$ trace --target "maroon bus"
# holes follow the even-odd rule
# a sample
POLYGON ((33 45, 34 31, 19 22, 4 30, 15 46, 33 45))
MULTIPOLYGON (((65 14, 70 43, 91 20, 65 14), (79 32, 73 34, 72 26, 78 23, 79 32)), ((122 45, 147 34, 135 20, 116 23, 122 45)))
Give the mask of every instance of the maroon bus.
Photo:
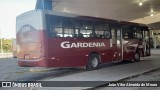
POLYGON ((44 10, 34 10, 22 14, 17 17, 16 29, 17 31, 17 51, 18 65, 24 67, 28 66, 39 67, 57 67, 61 68, 72 67, 85 67, 89 70, 96 69, 100 64, 112 62, 120 62, 123 60, 140 61, 140 57, 150 56, 149 35, 149 30, 147 26, 142 24, 127 22, 95 17, 86 16, 82 16, 61 12, 52 11, 44 10))

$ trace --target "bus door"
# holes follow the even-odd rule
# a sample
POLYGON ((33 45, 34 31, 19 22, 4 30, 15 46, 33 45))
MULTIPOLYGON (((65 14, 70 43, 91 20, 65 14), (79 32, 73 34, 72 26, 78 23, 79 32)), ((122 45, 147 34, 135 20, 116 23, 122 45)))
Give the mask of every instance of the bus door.
POLYGON ((121 32, 121 28, 117 27, 113 27, 115 28, 111 28, 112 40, 111 38, 112 44, 113 48, 112 46, 113 53, 113 57, 112 62, 120 62, 122 59, 122 43, 121 32))
POLYGON ((144 56, 150 56, 150 41, 149 36, 150 38, 149 34, 150 36, 149 31, 150 30, 144 30, 143 33, 143 40, 144 52, 144 56))

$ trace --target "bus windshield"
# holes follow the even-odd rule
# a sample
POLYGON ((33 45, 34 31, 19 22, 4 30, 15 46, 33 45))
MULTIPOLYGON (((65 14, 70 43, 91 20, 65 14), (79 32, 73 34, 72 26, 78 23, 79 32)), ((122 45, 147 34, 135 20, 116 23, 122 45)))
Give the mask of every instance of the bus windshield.
POLYGON ((123 38, 126 39, 143 39, 143 32, 144 30, 140 28, 135 28, 137 27, 132 28, 130 27, 131 28, 127 27, 123 27, 123 33, 122 31, 123 35, 123 38))

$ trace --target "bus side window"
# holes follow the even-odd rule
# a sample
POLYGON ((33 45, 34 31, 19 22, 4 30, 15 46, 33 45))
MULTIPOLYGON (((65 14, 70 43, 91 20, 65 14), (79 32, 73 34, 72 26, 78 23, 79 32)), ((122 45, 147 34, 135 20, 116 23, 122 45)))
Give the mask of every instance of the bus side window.
POLYGON ((64 37, 72 37, 72 36, 74 33, 74 29, 64 28, 64 37))
POLYGON ((95 28, 95 34, 96 34, 98 38, 110 38, 111 37, 109 28, 109 24, 108 24, 104 22, 98 22, 100 23, 96 23, 95 28))
POLYGON ((64 37, 73 37, 74 31, 74 20, 71 18, 69 18, 63 17, 62 22, 64 32, 62 33, 64 33, 64 37))
POLYGON ((133 39, 134 37, 133 36, 133 32, 129 31, 131 32, 128 32, 128 38, 133 39))
POLYGON ((80 29, 79 35, 80 33, 80 37, 89 38, 90 38, 90 33, 93 33, 93 22, 88 20, 82 20, 80 23, 80 27, 79 31, 80 29), (82 35, 83 35, 83 36, 82 37, 82 35))
POLYGON ((128 39, 129 38, 127 33, 124 33, 123 36, 124 39, 128 39))
POLYGON ((105 31, 104 35, 106 38, 110 38, 111 37, 110 32, 111 31, 105 31))
POLYGON ((129 39, 133 38, 133 33, 130 27, 132 26, 123 26, 122 29, 122 35, 124 39, 129 39))
POLYGON ((52 37, 62 37, 63 36, 62 32, 62 28, 53 28, 52 37))
POLYGON ((91 32, 89 37, 94 38, 92 37, 96 37, 97 36, 92 33, 91 32))
POLYGON ((95 36, 98 38, 104 38, 104 31, 102 30, 96 29, 95 32, 95 36))
POLYGON ((80 35, 78 35, 79 29, 77 27, 72 35, 72 37, 76 38, 80 35))
POLYGON ((84 37, 82 33, 79 33, 78 37, 83 38, 84 37))
POLYGON ((100 35, 100 38, 104 38, 104 35, 100 35))
POLYGON ((127 32, 129 33, 124 33, 123 36, 124 39, 133 39, 134 37, 133 38, 133 33, 131 32, 127 32))

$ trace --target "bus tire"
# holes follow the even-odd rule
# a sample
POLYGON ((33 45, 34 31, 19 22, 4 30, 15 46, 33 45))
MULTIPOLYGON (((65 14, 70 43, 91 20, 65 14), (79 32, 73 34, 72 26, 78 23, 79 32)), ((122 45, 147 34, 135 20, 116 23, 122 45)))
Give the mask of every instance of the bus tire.
POLYGON ((98 69, 99 65, 99 60, 100 62, 98 54, 94 54, 96 53, 92 54, 89 56, 89 58, 86 68, 88 70, 93 70, 98 69))
POLYGON ((135 52, 134 56, 134 60, 135 62, 139 62, 140 60, 140 53, 139 52, 135 52))

